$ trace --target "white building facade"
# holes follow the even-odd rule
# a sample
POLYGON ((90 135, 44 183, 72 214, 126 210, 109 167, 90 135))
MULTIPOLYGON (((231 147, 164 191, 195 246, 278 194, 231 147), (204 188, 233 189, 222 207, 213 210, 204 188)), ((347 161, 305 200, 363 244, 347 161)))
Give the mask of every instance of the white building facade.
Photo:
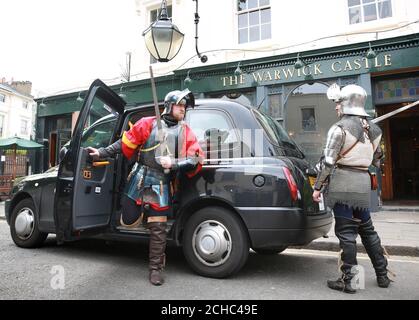
MULTIPOLYGON (((258 58, 291 53, 297 53, 311 50, 395 37, 419 32, 419 1, 413 0, 320 0, 314 1, 298 0, 199 0, 200 21, 198 26, 199 32, 198 48, 200 52, 208 56, 207 65, 258 58)), ((185 69, 203 65, 196 55, 195 46, 195 28, 194 17, 196 2, 192 0, 174 0, 166 2, 173 22, 185 35, 183 45, 178 55, 169 63, 153 63, 156 75, 165 75, 178 68, 185 69)), ((161 6, 161 0, 136 0, 136 5, 140 29, 145 30, 155 18, 161 6)), ((133 54, 133 67, 134 79, 148 78, 148 66, 152 61, 142 38, 133 54)))
POLYGON ((5 83, 0 83, 0 138, 8 138, 16 136, 29 140, 35 136, 34 125, 36 106, 35 102, 30 94, 18 91, 17 89, 10 85, 5 83))

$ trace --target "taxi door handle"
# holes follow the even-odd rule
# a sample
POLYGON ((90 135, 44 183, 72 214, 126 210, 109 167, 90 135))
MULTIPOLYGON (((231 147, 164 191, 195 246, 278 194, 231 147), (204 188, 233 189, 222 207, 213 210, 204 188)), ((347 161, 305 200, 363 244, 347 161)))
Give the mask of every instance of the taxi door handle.
POLYGON ((92 163, 93 167, 99 167, 108 165, 111 163, 108 161, 97 161, 99 162, 94 162, 92 163))

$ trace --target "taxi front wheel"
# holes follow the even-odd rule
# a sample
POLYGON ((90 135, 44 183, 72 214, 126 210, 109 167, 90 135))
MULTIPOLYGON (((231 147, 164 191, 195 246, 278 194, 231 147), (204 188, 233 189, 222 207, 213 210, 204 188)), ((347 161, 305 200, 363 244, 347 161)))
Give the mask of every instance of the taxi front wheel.
POLYGON ((224 278, 235 274, 242 268, 248 259, 249 251, 249 243, 248 234, 242 221, 232 212, 224 208, 215 206, 201 209, 193 214, 187 222, 185 228, 183 242, 183 249, 185 257, 192 269, 197 273, 204 276, 218 278, 224 278))
POLYGON ((41 232, 38 227, 39 225, 39 218, 32 200, 27 198, 19 202, 14 208, 11 216, 10 225, 11 235, 14 242, 17 246, 25 248, 32 248, 39 247, 44 242, 48 235, 48 233, 41 232))

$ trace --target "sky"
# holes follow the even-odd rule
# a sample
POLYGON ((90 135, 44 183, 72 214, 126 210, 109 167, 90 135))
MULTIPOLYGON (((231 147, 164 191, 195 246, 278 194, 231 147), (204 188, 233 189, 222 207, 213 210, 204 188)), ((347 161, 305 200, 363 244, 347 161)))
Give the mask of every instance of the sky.
POLYGON ((144 41, 140 29, 141 24, 135 9, 135 0, 0 0, 0 21, 1 25, 0 40, 0 79, 4 77, 8 80, 32 81, 32 96, 39 97, 52 95, 64 90, 76 91, 87 88, 94 79, 99 78, 104 80, 120 77, 125 65, 126 57, 126 52, 132 52, 139 41, 144 41))

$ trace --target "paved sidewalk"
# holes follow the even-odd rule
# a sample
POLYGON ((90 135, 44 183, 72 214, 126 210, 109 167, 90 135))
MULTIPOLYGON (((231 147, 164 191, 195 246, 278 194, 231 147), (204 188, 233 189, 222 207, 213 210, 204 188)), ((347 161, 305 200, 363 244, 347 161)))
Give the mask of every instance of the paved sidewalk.
MULTIPOLYGON (((382 241, 382 243, 390 255, 419 256, 419 212, 415 211, 380 211, 372 214, 373 223, 382 241)), ((333 251, 340 251, 338 240, 334 234, 334 227, 332 227, 328 235, 328 238, 321 238, 314 241, 307 246, 293 248, 298 248, 333 251)), ((0 202, 0 220, 5 219, 4 210, 4 202, 0 202)), ((358 237, 358 250, 365 253, 365 250, 361 242, 360 237, 358 237)))
MULTIPOLYGON (((419 212, 413 211, 381 211, 372 213, 373 224, 381 239, 382 244, 386 249, 390 255, 419 256, 419 212)), ((328 234, 328 238, 319 238, 303 248, 309 249, 335 251, 340 251, 339 243, 338 240, 334 234, 334 225, 328 234)), ((359 252, 365 253, 365 250, 361 243, 360 236, 357 240, 359 252)))
POLYGON ((5 202, 4 201, 0 201, 0 220, 4 220, 6 219, 5 215, 4 206, 5 202))

